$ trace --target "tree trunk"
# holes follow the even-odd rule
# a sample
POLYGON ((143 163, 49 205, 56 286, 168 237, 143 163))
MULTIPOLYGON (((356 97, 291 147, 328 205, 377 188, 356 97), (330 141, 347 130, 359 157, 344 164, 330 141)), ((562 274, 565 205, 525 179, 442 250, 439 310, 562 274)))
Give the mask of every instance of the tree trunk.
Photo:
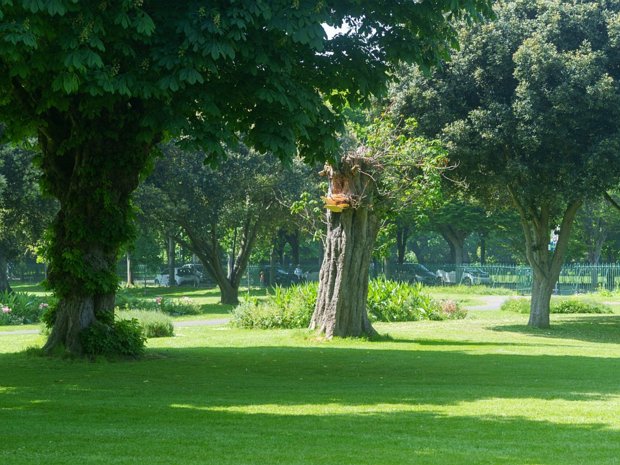
POLYGON ((398 264, 401 268, 405 260, 407 241, 409 237, 409 227, 400 225, 398 225, 396 232, 397 260, 398 264))
POLYGON ((424 255, 422 244, 419 243, 418 240, 415 240, 411 241, 411 247, 416 256, 418 262, 424 264, 424 263, 428 263, 428 260, 425 254, 424 255))
POLYGON ((133 272, 132 267, 132 260, 131 255, 128 251, 126 254, 126 286, 129 287, 133 286, 134 284, 133 272))
MULTIPOLYGON (((134 230, 131 221, 130 195, 138 185, 140 175, 149 162, 150 143, 136 142, 137 136, 142 130, 138 120, 140 112, 139 105, 135 104, 129 113, 126 105, 108 112, 102 110, 96 120, 64 119, 52 109, 45 117, 46 125, 39 131, 39 140, 42 151, 41 164, 44 188, 59 200, 60 208, 52 224, 50 244, 48 250, 49 265, 47 282, 58 298, 54 324, 44 349, 47 354, 64 349, 75 355, 82 355, 79 333, 96 321, 111 325, 116 291, 119 279, 116 272, 116 265, 121 247, 134 237, 134 230)), ((145 139, 155 139, 144 134, 145 139)))
POLYGON ((239 300, 238 296, 241 279, 247 268, 250 256, 255 243, 258 231, 261 225, 262 218, 255 218, 250 212, 246 212, 246 217, 243 225, 235 236, 237 254, 232 263, 228 260, 226 266, 222 266, 221 257, 223 253, 215 225, 209 230, 208 237, 204 236, 204 231, 197 230, 186 224, 181 224, 189 240, 189 244, 178 237, 177 239, 180 243, 186 246, 199 257, 209 275, 214 279, 220 290, 221 304, 239 305, 239 300))
POLYGON ((550 301, 553 290, 558 280, 568 245, 570 235, 576 214, 582 202, 579 198, 568 203, 563 213, 556 248, 552 253, 548 249, 551 230, 551 213, 552 209, 550 205, 542 205, 538 206, 522 203, 512 189, 508 186, 513 201, 520 215, 526 246, 526 256, 533 271, 532 296, 528 326, 536 328, 548 328, 550 324, 550 301))
POLYGON ((480 235, 480 264, 484 266, 485 264, 486 266, 486 239, 484 235, 480 235))
POLYGON ((532 292, 530 312, 528 326, 539 328, 548 328, 550 325, 550 301, 557 278, 554 280, 549 277, 543 276, 536 276, 535 273, 532 285, 532 292))
POLYGON ((8 264, 6 258, 0 253, 0 293, 11 293, 12 291, 8 278, 8 264))
POLYGON ((366 158, 350 155, 343 158, 340 169, 336 170, 328 167, 325 171, 330 179, 330 196, 344 195, 350 203, 342 212, 330 211, 327 214, 328 227, 324 257, 320 272, 318 297, 310 328, 318 330, 330 338, 334 336, 354 336, 371 335, 375 333, 368 316, 366 306, 368 290, 369 270, 373 249, 379 228, 379 219, 372 205, 375 192, 374 181, 372 177, 373 167, 366 158))
POLYGON ((167 265, 168 269, 168 287, 176 285, 176 274, 175 270, 176 266, 175 262, 176 256, 176 245, 173 235, 168 236, 167 251, 167 257, 168 261, 167 265))
POLYGON ((217 283, 220 289, 221 299, 221 304, 232 305, 239 305, 239 286, 236 287, 227 280, 221 283, 217 283))
POLYGON ((461 282, 463 271, 463 263, 467 263, 469 260, 465 247, 465 241, 469 233, 464 231, 459 230, 448 224, 439 226, 440 233, 449 245, 452 259, 455 266, 456 280, 457 284, 461 282))

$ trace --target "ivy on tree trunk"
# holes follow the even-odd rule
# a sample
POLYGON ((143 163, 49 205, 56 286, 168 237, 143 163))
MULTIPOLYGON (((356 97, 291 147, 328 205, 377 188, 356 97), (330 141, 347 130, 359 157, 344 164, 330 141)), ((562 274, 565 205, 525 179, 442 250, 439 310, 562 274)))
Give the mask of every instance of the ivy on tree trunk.
POLYGON ((96 127, 79 127, 78 123, 51 118, 47 127, 39 135, 42 152, 41 163, 44 187, 59 200, 60 209, 53 222, 47 254, 49 265, 47 283, 59 299, 55 312, 54 325, 43 351, 50 353, 62 347, 74 354, 82 354, 79 333, 97 321, 111 325, 118 282, 116 264, 122 246, 133 237, 134 230, 131 220, 130 194, 137 188, 139 177, 149 160, 150 144, 135 142, 135 135, 127 121, 123 132, 115 124, 122 116, 104 112, 98 120, 89 122, 96 127), (105 136, 112 133, 116 136, 105 136))

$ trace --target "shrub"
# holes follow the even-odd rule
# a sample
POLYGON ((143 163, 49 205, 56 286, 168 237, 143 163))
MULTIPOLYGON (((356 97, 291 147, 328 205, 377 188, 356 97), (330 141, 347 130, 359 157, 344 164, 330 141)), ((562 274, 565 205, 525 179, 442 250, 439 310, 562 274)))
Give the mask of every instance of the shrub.
POLYGON ((374 321, 394 322, 399 321, 415 321, 425 319, 447 319, 447 313, 443 312, 441 303, 436 301, 423 291, 423 287, 420 283, 410 284, 380 278, 370 281, 367 304, 367 308, 370 318, 374 321))
POLYGON ((530 299, 522 298, 509 298, 501 305, 500 310, 505 311, 520 313, 526 314, 530 312, 530 299))
POLYGON ((40 321, 43 315, 50 305, 50 298, 45 298, 25 293, 14 292, 14 293, 5 292, 0 294, 0 325, 15 325, 36 323, 40 321))
POLYGON ((137 357, 143 354, 146 340, 140 323, 135 319, 128 320, 116 320, 110 325, 97 321, 84 330, 80 334, 80 340, 85 355, 93 358, 100 355, 111 357, 121 356, 128 357, 137 357))
POLYGON ((134 319, 139 322, 143 329, 145 337, 149 338, 166 337, 174 336, 174 328, 173 323, 170 317, 159 311, 131 310, 124 310, 117 313, 119 320, 130 320, 134 319))
POLYGON ((467 311, 461 307, 456 301, 449 299, 439 301, 439 305, 436 311, 429 315, 429 319, 434 320, 447 320, 464 319, 467 315, 467 311))
MULTIPOLYGON (((574 299, 566 299, 556 302, 551 301, 550 313, 557 314, 573 314, 577 313, 586 314, 604 314, 613 313, 612 309, 606 305, 574 299)), ((526 314, 530 312, 530 304, 531 302, 529 298, 525 299, 509 299, 503 303, 500 310, 526 314)))
POLYGON ((551 305, 551 313, 566 314, 580 313, 583 314, 604 314, 613 313, 612 309, 606 305, 592 302, 582 301, 574 299, 567 299, 551 305))
POLYGON ((243 303, 233 310, 231 324, 236 327, 265 329, 274 328, 301 328, 309 325, 316 301, 318 292, 318 283, 310 282, 286 288, 276 287, 275 293, 267 297, 264 301, 252 300, 243 303))
POLYGON ((133 297, 120 293, 116 297, 116 305, 119 309, 124 310, 160 311, 167 314, 176 316, 181 315, 195 315, 203 313, 203 309, 201 305, 196 304, 188 297, 175 298, 159 297, 151 298, 150 299, 133 297))
MULTIPOLYGON (((414 321, 424 319, 442 320, 464 318, 467 312, 459 307, 455 301, 445 301, 437 302, 424 292, 421 284, 409 284, 381 279, 370 281, 367 308, 370 318, 374 321, 414 321)), ((263 301, 253 300, 244 303, 233 310, 231 324, 238 327, 267 329, 272 328, 303 328, 309 325, 316 302, 318 291, 318 283, 307 283, 287 288, 276 288, 275 293, 263 301)))

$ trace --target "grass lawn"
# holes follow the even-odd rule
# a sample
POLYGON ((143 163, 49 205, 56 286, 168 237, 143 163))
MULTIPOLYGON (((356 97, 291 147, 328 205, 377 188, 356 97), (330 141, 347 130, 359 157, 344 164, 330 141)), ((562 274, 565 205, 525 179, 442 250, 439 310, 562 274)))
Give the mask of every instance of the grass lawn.
POLYGON ((523 326, 528 316, 485 311, 471 313, 467 320, 376 325, 391 338, 376 342, 357 340, 321 341, 305 331, 248 331, 217 327, 179 327, 175 338, 150 339, 147 357, 142 361, 120 362, 45 359, 19 351, 43 341, 40 335, 0 335, 0 464, 65 464, 375 464, 603 465, 620 463, 620 315, 552 316, 555 326, 549 331, 526 330, 523 326))

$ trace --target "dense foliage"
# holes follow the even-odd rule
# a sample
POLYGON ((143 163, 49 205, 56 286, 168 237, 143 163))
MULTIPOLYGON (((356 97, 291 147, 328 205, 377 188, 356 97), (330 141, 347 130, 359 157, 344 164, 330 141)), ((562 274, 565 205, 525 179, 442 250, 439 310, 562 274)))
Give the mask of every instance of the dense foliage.
POLYGON ((113 267, 121 247, 133 237, 129 198, 152 159, 152 147, 169 134, 183 136, 184 142, 198 144, 212 158, 224 158, 227 146, 241 137, 250 146, 286 159, 298 152, 308 160, 327 158, 337 151, 336 131, 342 127, 342 110, 350 104, 359 104, 383 90, 390 70, 400 61, 416 61, 427 67, 446 57, 457 36, 451 20, 476 17, 490 9, 486 0, 446 0, 378 5, 371 1, 346 0, 337 2, 243 1, 218 3, 153 1, 0 0, 0 117, 12 139, 35 134, 40 146, 45 189, 59 199, 61 207, 53 225, 48 257, 50 263, 48 282, 60 299, 55 326, 44 349, 49 352, 62 345, 71 352, 81 353, 78 332, 112 312, 117 280, 113 267), (347 32, 327 38, 322 23, 335 27, 348 26, 347 32))
POLYGON ((137 319, 124 320, 120 319, 110 323, 106 323, 99 321, 94 323, 80 333, 80 337, 84 355, 93 358, 98 356, 115 357, 121 356, 134 358, 140 356, 144 353, 146 338, 144 331, 137 319))
POLYGON ((125 310, 117 312, 119 320, 137 320, 142 328, 145 338, 170 337, 174 336, 174 328, 172 320, 169 316, 160 311, 136 310, 125 310))
POLYGON ((618 53, 620 3, 616 0, 598 1, 516 0, 496 3, 497 20, 461 30, 460 40, 463 46, 452 61, 430 75, 425 75, 418 69, 409 69, 407 78, 394 92, 394 112, 418 117, 421 128, 429 134, 441 136, 448 145, 451 158, 459 165, 454 176, 466 182, 471 192, 487 202, 498 203, 508 195, 519 214, 524 234, 526 255, 534 273, 530 325, 540 327, 549 326, 549 300, 563 261, 576 212, 585 200, 598 196, 620 181, 620 69, 617 65, 618 53), (548 253, 550 231, 559 228, 559 240, 553 253, 548 253))
POLYGON ((0 293, 0 325, 16 325, 37 323, 42 320, 43 316, 54 303, 55 299, 47 297, 39 297, 31 294, 19 292, 5 292, 0 293))
POLYGON ((51 220, 58 206, 52 199, 45 199, 42 195, 38 182, 42 172, 33 165, 34 153, 11 145, 0 145, 0 292, 10 289, 7 273, 7 262, 11 262, 20 256, 31 255, 34 248, 42 239, 44 230, 51 220))
MULTIPOLYGON (((367 306, 371 320, 384 322, 405 321, 462 319, 468 314, 455 301, 436 301, 428 295, 420 284, 413 285, 382 279, 369 281, 369 288, 367 306)), ((308 283, 287 288, 275 288, 275 293, 263 301, 255 300, 245 302, 233 310, 232 323, 236 327, 265 329, 274 328, 304 328, 308 326, 316 303, 318 288, 317 283, 308 283)))

